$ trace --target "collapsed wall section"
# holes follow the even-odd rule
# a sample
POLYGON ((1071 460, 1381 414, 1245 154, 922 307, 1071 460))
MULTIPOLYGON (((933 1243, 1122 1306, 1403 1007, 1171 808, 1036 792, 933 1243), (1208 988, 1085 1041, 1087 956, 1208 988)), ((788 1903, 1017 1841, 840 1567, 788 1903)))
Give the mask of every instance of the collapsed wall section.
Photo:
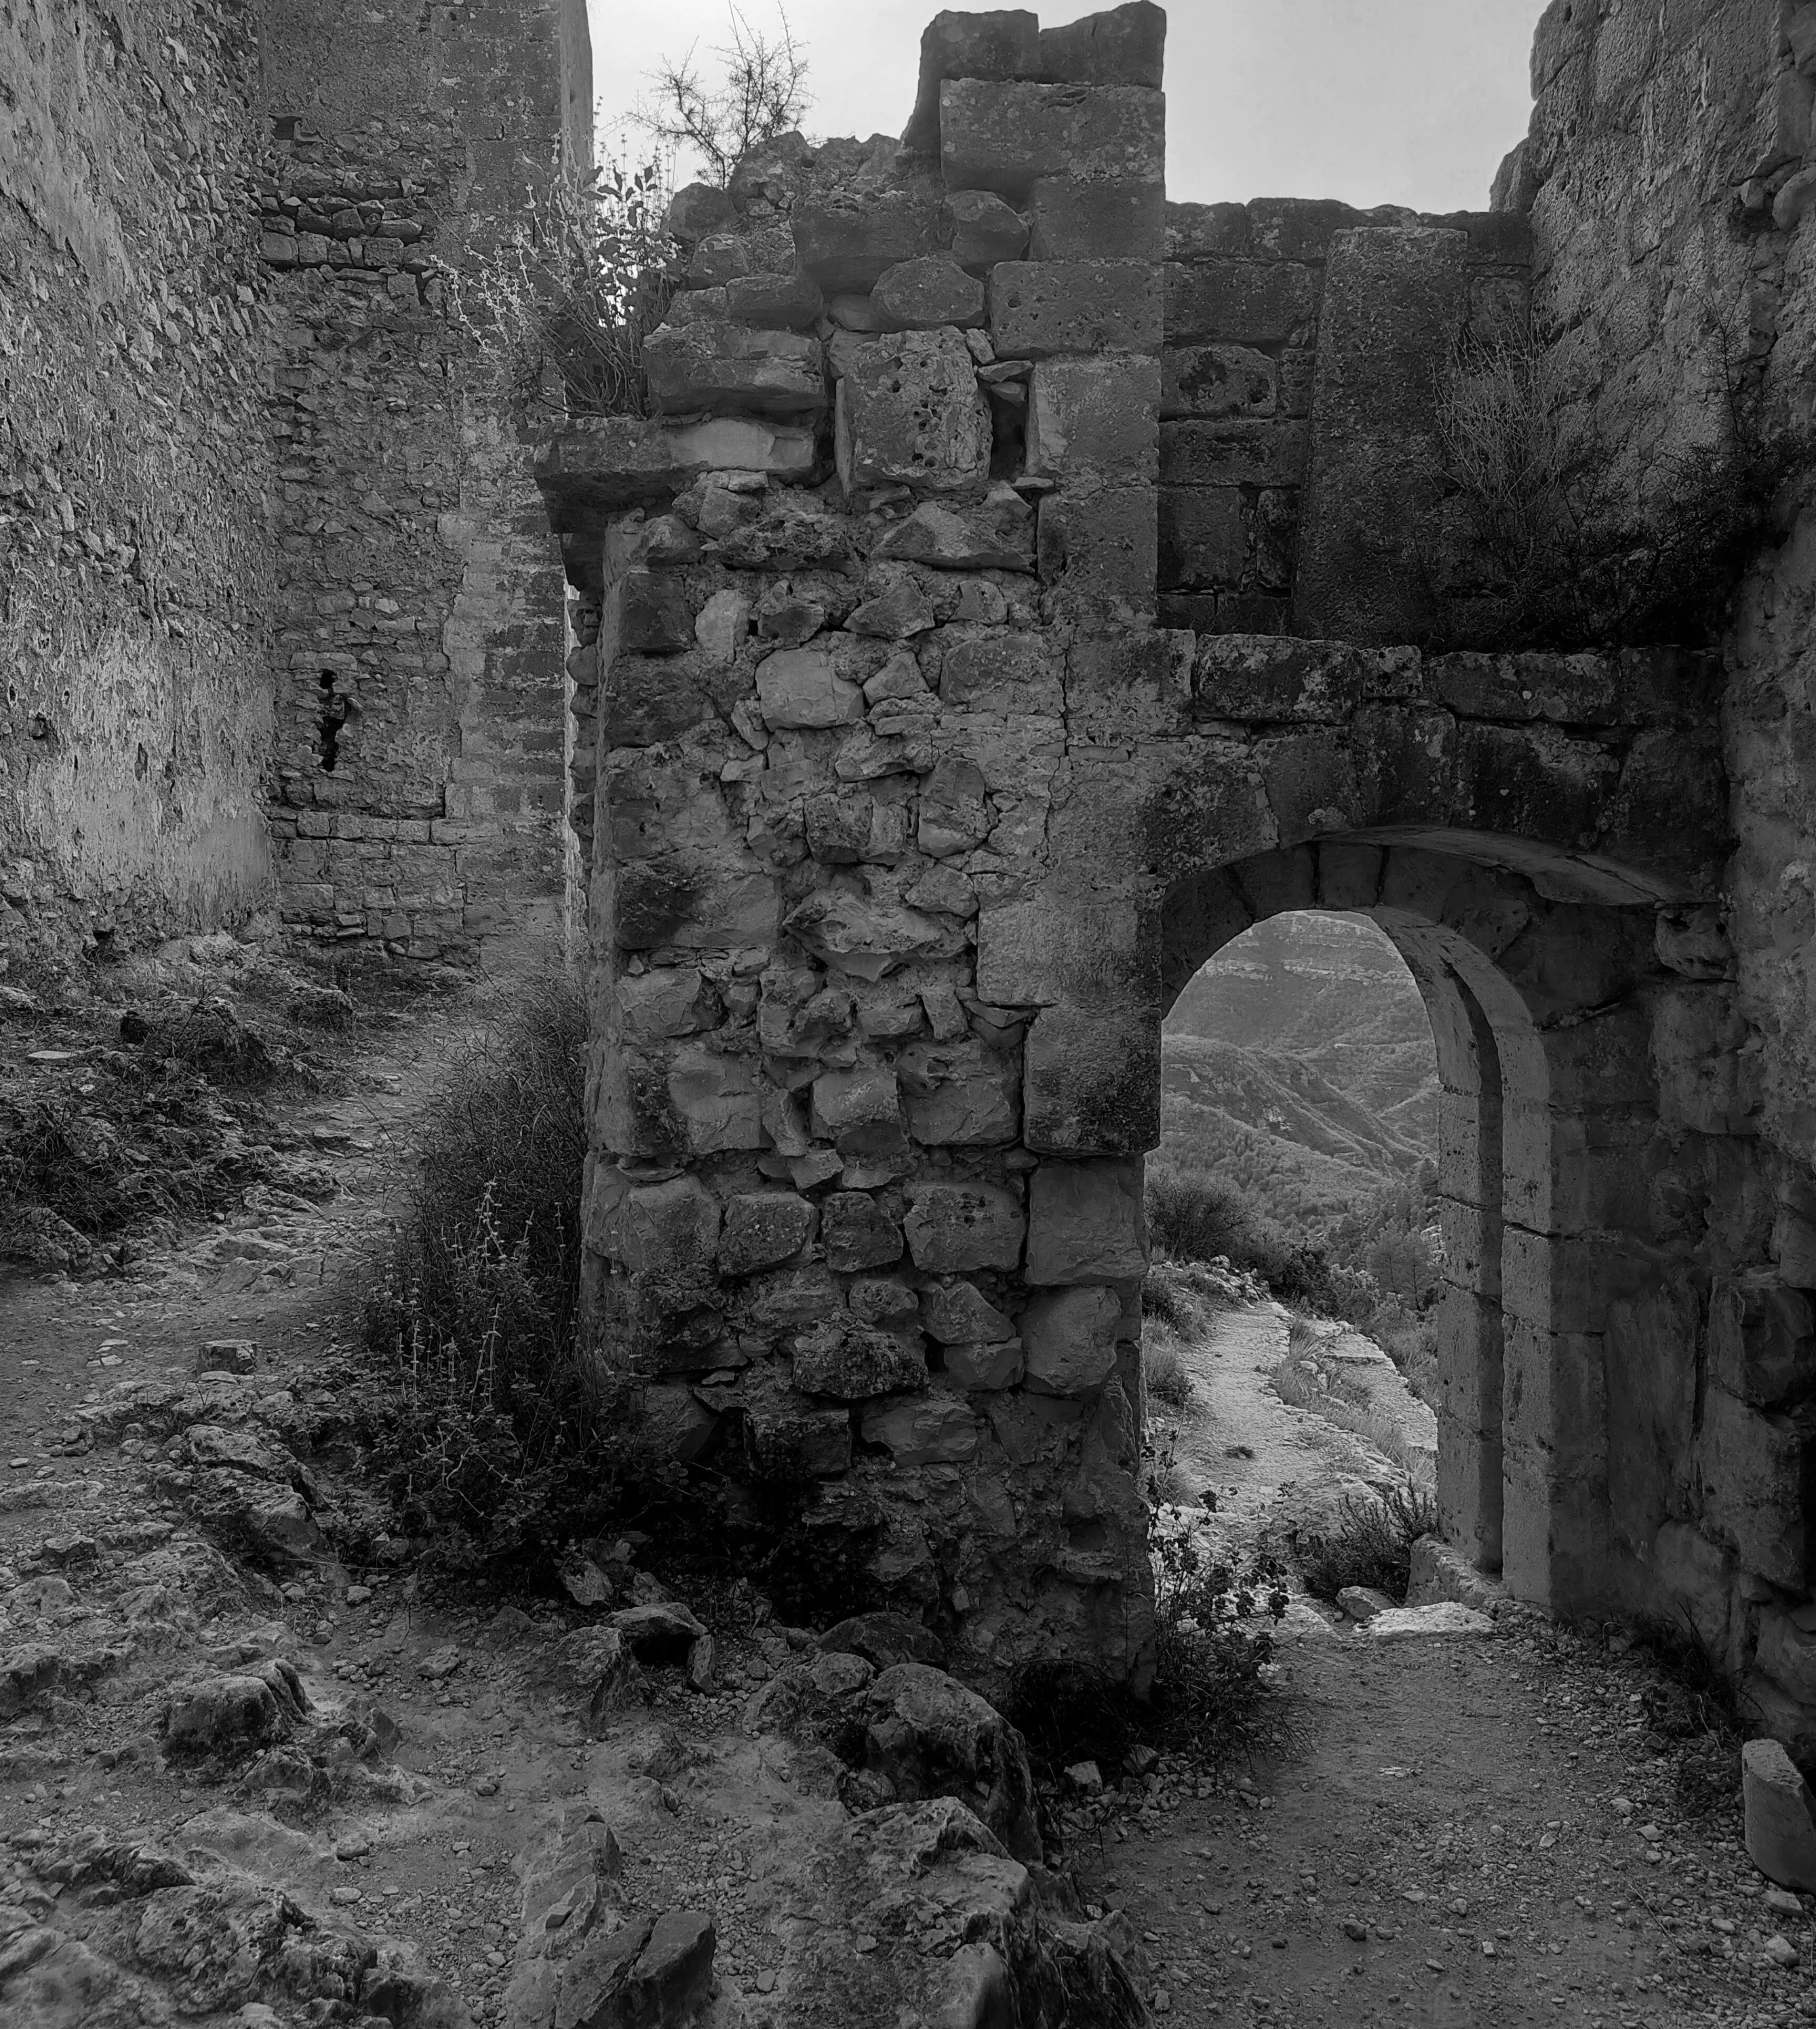
POLYGON ((279 618, 274 830, 284 919, 320 939, 373 943, 410 956, 468 955, 496 936, 558 925, 564 910, 567 853, 563 587, 514 430, 485 395, 460 289, 534 189, 591 158, 591 72, 581 0, 348 8, 333 0, 274 8, 265 28, 265 88, 272 147, 262 183, 260 253, 280 322, 270 424, 277 459, 279 618))
POLYGON ((269 468, 260 420, 266 320, 249 205, 258 52, 241 7, 168 0, 0 0, 0 469, 0 966, 62 961, 73 951, 241 921, 268 896, 271 870, 260 797, 271 742, 269 468))

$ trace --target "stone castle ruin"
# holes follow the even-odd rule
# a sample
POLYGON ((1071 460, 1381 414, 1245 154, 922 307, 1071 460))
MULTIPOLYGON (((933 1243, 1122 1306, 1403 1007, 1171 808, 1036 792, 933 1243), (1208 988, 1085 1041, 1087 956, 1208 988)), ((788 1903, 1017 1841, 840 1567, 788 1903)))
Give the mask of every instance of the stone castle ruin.
POLYGON ((530 453, 473 393, 459 276, 561 150, 583 155, 590 86, 578 4, 109 4, 0 0, 0 66, 42 84, 0 112, 7 393, 33 392, 0 478, 16 586, 5 607, 7 936, 131 937, 234 916, 271 893, 298 932, 432 956, 583 907, 591 993, 588 1330, 668 1446, 789 1499, 830 1569, 939 1625, 960 1673, 989 1684, 1056 1654, 1144 1680, 1153 1624, 1141 1462, 1142 1156, 1158 1142, 1161 1019, 1198 966, 1255 921, 1307 907, 1368 914, 1424 990, 1440 1057, 1445 1264, 1439 1471, 1444 1533, 1519 1595, 1567 1616, 1686 1615, 1794 1751, 1816 1757, 1816 1617, 1809 1534, 1816 1432, 1816 1137, 1809 638, 1816 536, 1791 453, 1811 428, 1816 7, 1787 0, 1554 0, 1537 35, 1534 123, 1483 212, 1436 217, 1310 202, 1172 203, 1164 190, 1163 12, 1142 1, 1056 29, 1021 11, 937 16, 902 138, 773 143, 673 207, 688 283, 645 352, 654 416, 576 418, 530 453), (1660 645, 1527 642, 1442 478, 1436 397, 1454 362, 1499 346, 1530 351, 1561 417, 1648 512, 1738 443, 1782 452, 1725 633, 1660 645))

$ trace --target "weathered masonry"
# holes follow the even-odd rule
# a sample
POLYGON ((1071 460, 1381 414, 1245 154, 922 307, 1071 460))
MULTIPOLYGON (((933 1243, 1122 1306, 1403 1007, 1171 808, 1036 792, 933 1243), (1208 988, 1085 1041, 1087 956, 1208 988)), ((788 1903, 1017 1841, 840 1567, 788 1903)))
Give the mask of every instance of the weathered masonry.
POLYGON ((302 935, 423 956, 471 956, 497 933, 558 922, 570 884, 563 584, 519 441, 484 397, 475 335, 458 314, 461 281, 558 160, 590 160, 591 68, 582 0, 282 0, 0 0, 0 461, 0 958, 30 961, 229 924, 272 907, 302 935))
POLYGON ((559 924, 567 881, 564 589, 515 431, 475 387, 476 339, 459 314, 458 283, 555 165, 591 163, 592 84, 583 0, 495 0, 349 7, 340 0, 285 0, 264 22, 264 86, 274 137, 258 190, 263 294, 277 316, 272 423, 278 501, 273 830, 283 917, 319 936, 377 942, 413 956, 469 953, 500 934, 559 924))
MULTIPOLYGON (((1055 1649, 1143 1675, 1152 1607, 1139 1495, 1142 1153, 1157 1143, 1159 1030, 1171 998, 1220 945, 1276 910, 1366 912, 1394 938, 1424 989, 1442 1059, 1446 1298, 1440 1475, 1446 1533, 1521 1594, 1568 1614, 1689 1610, 1784 1733, 1816 1746, 1816 1638, 1806 1521, 1813 1360, 1808 1125, 1774 1132, 1729 930, 1736 871, 1722 711, 1733 681, 1715 652, 1435 653, 1418 648, 1490 595, 1460 533, 1433 547, 1432 390, 1460 343, 1528 333, 1532 293, 1610 255, 1586 218, 1555 242, 1534 169, 1510 168, 1497 210, 1439 220, 1310 204, 1167 205, 1162 187, 1161 13, 1140 4, 1051 31, 1026 14, 941 15, 925 36, 920 93, 903 142, 775 143, 720 191, 676 200, 692 284, 649 349, 665 421, 577 423, 542 448, 537 469, 598 636, 575 656, 576 710, 596 745, 589 1239, 594 1330, 679 1451, 818 1490, 805 1514, 890 1597, 937 1617, 969 1672, 992 1679, 1055 1649)), ((1759 89, 1784 65, 1761 44, 1759 89)))

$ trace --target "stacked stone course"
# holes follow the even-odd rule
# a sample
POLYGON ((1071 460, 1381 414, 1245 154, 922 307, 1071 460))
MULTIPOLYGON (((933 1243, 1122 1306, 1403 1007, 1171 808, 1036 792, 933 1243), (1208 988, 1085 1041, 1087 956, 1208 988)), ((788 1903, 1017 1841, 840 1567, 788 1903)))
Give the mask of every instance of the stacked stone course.
POLYGON ((472 4, 425 23, 414 9, 374 10, 353 38, 337 6, 305 7, 271 28, 272 151, 261 185, 260 252, 281 317, 271 415, 281 503, 275 833, 284 919, 318 938, 376 943, 409 957, 469 956, 492 938, 559 923, 567 884, 564 596, 513 431, 483 394, 477 337, 461 315, 460 280, 564 148, 568 162, 590 160, 588 91, 568 73, 584 55, 584 30, 556 3, 525 10, 472 4))
MULTIPOLYGON (((1524 221, 1501 213, 1422 215, 1391 205, 1364 212, 1335 201, 1272 199, 1248 203, 1166 205, 1165 340, 1161 410, 1161 611, 1164 624, 1205 632, 1351 634, 1355 615, 1315 609, 1323 600, 1294 599, 1314 442, 1330 447, 1342 366, 1358 350, 1377 367, 1395 430, 1416 443, 1429 436, 1435 378, 1456 356, 1524 337, 1527 325, 1530 251, 1524 221), (1441 316, 1411 344, 1382 326, 1383 311, 1410 298, 1402 266, 1410 249, 1454 269, 1454 286, 1441 316)), ((1432 531, 1425 542, 1453 568, 1461 561, 1455 530, 1432 531)), ((1350 541, 1356 539, 1355 501, 1345 497, 1338 516, 1350 541)), ((1418 638, 1422 615, 1396 615, 1407 637, 1418 638)), ((1387 568, 1404 578, 1404 555, 1387 568)))
POLYGON ((944 17, 930 36, 917 147, 783 139, 743 166, 728 193, 685 191, 675 203, 692 285, 648 348, 651 385, 675 421, 575 429, 541 457, 576 576, 601 596, 598 640, 573 658, 583 718, 597 729, 599 814, 591 903, 598 946, 587 1201, 593 1330, 644 1381, 646 1408, 685 1456, 729 1446, 738 1476, 821 1489, 806 1518, 861 1554, 873 1589, 949 1622, 973 1674, 1001 1678, 1035 1652, 1095 1653, 1140 1676, 1152 1617, 1137 1468, 1139 1286, 1146 1259, 1137 1164, 1096 1161, 1025 1116, 1021 1050, 1034 1007, 979 978, 979 918, 1039 866, 1070 705, 1154 616, 1162 169, 1158 9, 1120 9, 1116 68, 1083 84, 1031 17, 944 17), (640 490, 665 511, 612 514, 640 490))

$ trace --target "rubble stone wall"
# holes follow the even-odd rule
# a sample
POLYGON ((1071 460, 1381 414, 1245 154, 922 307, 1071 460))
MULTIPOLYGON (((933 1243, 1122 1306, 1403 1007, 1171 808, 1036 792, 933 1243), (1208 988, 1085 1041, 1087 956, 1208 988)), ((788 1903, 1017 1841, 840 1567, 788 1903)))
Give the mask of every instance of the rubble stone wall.
POLYGON ((563 583, 517 437, 477 386, 475 337, 461 317, 461 280, 531 190, 562 162, 590 163, 591 82, 584 12, 578 0, 348 8, 337 0, 302 0, 267 13, 264 81, 272 144, 259 188, 264 282, 279 319, 270 419, 277 463, 279 596, 274 830, 284 918, 322 938, 375 941, 412 956, 470 953, 489 937, 558 921, 565 907, 567 733, 563 583))
POLYGON ((0 0, 0 559, 0 965, 243 920, 268 894, 271 871, 260 796, 271 743, 271 579, 261 395, 266 336, 249 202, 258 50, 239 6, 143 0, 0 0))
POLYGON ((1532 225, 1536 332, 1550 351, 1564 423, 1610 460, 1615 482, 1663 513, 1696 494, 1700 473, 1748 450, 1784 475, 1774 520, 1742 585, 1725 651, 1724 744, 1736 849, 1723 875, 1720 910, 1700 933, 1709 988, 1702 1092, 1729 1094, 1726 1144, 1708 1151, 1727 1173, 1728 1239, 1685 1248, 1654 1298, 1624 1310, 1607 1343, 1609 1387, 1627 1390, 1628 1473, 1643 1483, 1652 1524, 1621 1544, 1633 1590, 1670 1615, 1686 1608, 1747 1684, 1769 1722, 1807 1759, 1816 1749, 1816 1617, 1804 1530, 1816 1372, 1816 1050, 1808 984, 1815 924, 1808 872, 1816 846, 1807 735, 1816 682, 1809 644, 1816 610, 1816 521, 1808 505, 1816 202, 1816 7, 1794 0, 1705 0, 1659 13, 1611 0, 1560 0, 1542 18, 1533 54, 1533 132, 1501 171, 1495 202, 1532 225))

